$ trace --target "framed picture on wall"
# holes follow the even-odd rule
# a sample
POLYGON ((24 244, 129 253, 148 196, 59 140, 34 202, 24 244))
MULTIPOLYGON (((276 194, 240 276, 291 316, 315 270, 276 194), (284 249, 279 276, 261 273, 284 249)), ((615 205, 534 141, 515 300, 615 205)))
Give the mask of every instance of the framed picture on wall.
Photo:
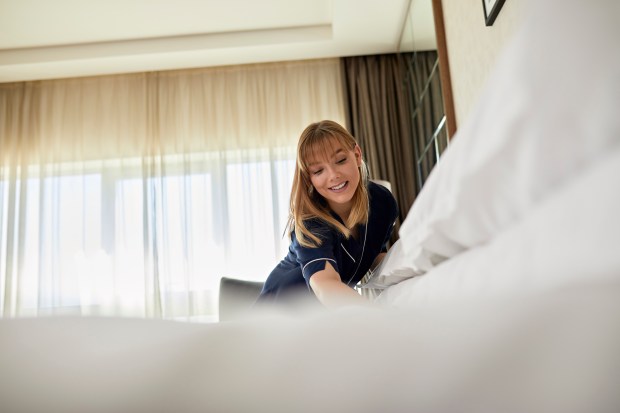
POLYGON ((486 26, 492 26, 497 16, 505 1, 506 0, 482 0, 486 26))

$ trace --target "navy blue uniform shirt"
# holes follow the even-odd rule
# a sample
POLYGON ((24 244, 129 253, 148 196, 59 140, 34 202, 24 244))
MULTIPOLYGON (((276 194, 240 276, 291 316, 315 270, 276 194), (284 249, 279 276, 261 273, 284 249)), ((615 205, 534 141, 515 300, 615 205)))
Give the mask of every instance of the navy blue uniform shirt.
MULTIPOLYGON (((388 189, 370 181, 368 187, 370 205, 368 225, 358 225, 358 236, 346 238, 337 230, 318 218, 306 222, 307 228, 324 242, 318 247, 313 248, 300 245, 293 232, 288 254, 274 269, 268 277, 257 302, 288 303, 303 296, 315 296, 309 286, 309 281, 313 274, 324 269, 328 261, 340 275, 342 282, 352 287, 362 279, 379 253, 387 251, 387 247, 398 212, 396 201, 388 189)), ((332 214, 335 218, 342 222, 338 215, 332 214)))

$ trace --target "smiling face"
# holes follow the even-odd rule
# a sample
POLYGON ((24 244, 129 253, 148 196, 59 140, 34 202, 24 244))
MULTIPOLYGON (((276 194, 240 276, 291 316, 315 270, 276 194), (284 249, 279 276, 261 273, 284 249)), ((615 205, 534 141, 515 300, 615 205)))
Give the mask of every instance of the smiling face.
POLYGON ((336 139, 329 139, 327 145, 320 150, 313 151, 313 155, 308 160, 308 171, 311 182, 314 188, 327 202, 331 209, 335 212, 345 221, 352 206, 352 199, 358 187, 360 181, 361 151, 358 145, 351 149, 346 148, 336 139))

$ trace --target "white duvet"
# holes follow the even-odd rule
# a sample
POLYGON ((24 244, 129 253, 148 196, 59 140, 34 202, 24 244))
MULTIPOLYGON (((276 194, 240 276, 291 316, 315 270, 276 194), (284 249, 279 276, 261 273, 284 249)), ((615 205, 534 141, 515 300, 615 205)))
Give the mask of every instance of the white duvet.
POLYGON ((380 279, 387 287, 371 308, 350 308, 293 318, 281 315, 213 325, 108 318, 47 318, 0 320, 0 411, 7 412, 442 412, 615 413, 620 411, 620 126, 620 56, 618 50, 620 3, 615 0, 543 0, 534 2, 522 28, 508 48, 469 122, 461 126, 450 148, 434 170, 401 229, 401 246, 389 256, 380 279))

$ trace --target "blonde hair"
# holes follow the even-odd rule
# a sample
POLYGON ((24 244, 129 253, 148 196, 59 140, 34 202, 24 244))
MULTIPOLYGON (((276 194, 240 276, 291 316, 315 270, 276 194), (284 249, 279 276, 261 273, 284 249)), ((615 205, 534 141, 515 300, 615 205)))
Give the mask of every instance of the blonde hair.
POLYGON ((315 190, 311 182, 308 162, 311 157, 321 153, 325 156, 329 154, 327 148, 340 144, 345 150, 354 150, 357 144, 355 138, 344 128, 336 122, 328 120, 324 120, 309 125, 301 134, 297 148, 297 159, 291 192, 289 216, 287 227, 291 235, 294 230, 298 241, 304 247, 319 247, 323 241, 306 227, 305 221, 314 218, 318 218, 326 222, 339 231, 348 239, 351 235, 351 231, 357 224, 368 222, 369 198, 367 189, 368 177, 367 167, 362 159, 360 168, 360 179, 352 200, 352 208, 344 225, 331 215, 329 206, 322 196, 315 190))

